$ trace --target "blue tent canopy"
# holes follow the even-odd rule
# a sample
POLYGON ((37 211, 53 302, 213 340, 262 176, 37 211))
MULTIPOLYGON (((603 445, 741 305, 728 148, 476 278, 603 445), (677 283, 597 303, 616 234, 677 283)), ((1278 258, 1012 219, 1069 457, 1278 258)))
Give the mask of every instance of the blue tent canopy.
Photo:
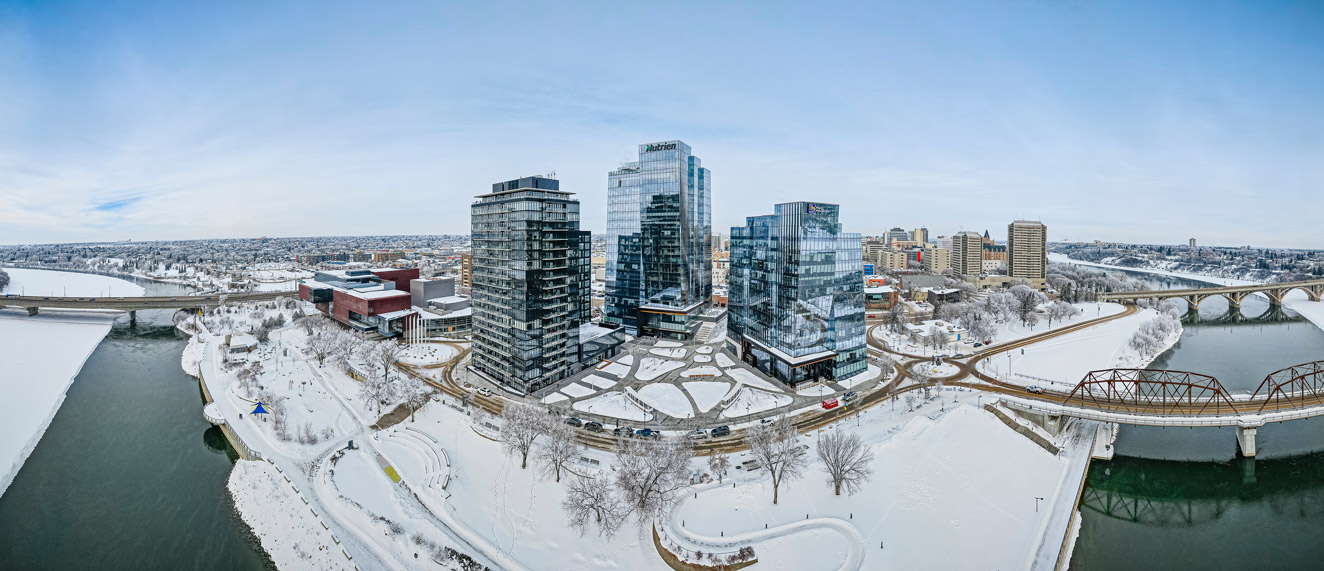
POLYGON ((257 402, 255 407, 252 412, 252 414, 267 414, 268 412, 264 407, 262 402, 257 402))

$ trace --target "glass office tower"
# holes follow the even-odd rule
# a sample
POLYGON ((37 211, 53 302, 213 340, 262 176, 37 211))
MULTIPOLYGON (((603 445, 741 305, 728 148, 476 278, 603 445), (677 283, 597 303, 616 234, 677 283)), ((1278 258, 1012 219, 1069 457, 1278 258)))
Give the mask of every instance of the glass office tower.
POLYGON ((861 242, 859 233, 842 233, 837 204, 798 202, 775 205, 775 214, 747 218, 746 227, 732 227, 729 280, 729 321, 728 348, 745 361, 790 385, 822 379, 845 379, 867 369, 861 242))
POLYGON ((492 193, 478 196, 471 208, 473 341, 472 368, 516 390, 530 393, 581 370, 579 327, 590 318, 590 232, 579 230, 579 202, 571 198, 572 193, 560 191, 558 180, 540 177, 530 177, 494 184, 492 193))
POLYGON ((622 325, 632 334, 688 340, 698 328, 698 318, 707 306, 712 296, 710 173, 692 153, 689 146, 679 140, 639 145, 637 162, 630 162, 609 173, 606 269, 606 322, 622 325))

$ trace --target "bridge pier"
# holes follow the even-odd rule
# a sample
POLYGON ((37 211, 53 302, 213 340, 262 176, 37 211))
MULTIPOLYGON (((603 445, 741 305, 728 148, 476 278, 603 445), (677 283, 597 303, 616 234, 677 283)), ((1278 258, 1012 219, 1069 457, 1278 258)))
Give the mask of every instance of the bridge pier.
POLYGON ((34 316, 38 314, 39 307, 27 307, 26 309, 28 313, 29 316, 34 316))
POLYGON ((130 320, 130 327, 136 327, 136 310, 132 310, 129 312, 130 320))
POLYGON ((1040 413, 1016 410, 1016 412, 1021 416, 1041 427, 1051 435, 1057 435, 1061 427, 1061 417, 1049 415, 1045 413, 1040 413))
POLYGON ((1255 439, 1258 426, 1237 426, 1236 431, 1237 442, 1240 455, 1247 458, 1252 458, 1256 456, 1256 441, 1255 439))
POLYGON ((1242 457, 1239 460, 1242 471, 1242 481, 1243 485, 1250 485, 1256 483, 1255 468, 1255 457, 1242 457))

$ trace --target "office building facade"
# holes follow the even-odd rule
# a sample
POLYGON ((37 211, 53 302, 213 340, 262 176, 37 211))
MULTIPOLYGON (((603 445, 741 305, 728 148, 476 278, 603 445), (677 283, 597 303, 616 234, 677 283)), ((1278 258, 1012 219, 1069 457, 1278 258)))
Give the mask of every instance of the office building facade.
POLYGON ((491 193, 478 196, 471 208, 472 264, 471 274, 473 347, 471 368, 516 391, 530 393, 579 371, 579 328, 589 317, 590 280, 589 276, 590 232, 579 230, 579 202, 569 192, 561 191, 557 179, 528 177, 494 184, 491 193))
POLYGON ((1018 220, 1008 225, 1007 260, 1008 275, 1013 278, 1021 278, 1033 280, 1042 280, 1046 278, 1047 258, 1046 226, 1037 221, 1018 220))
POLYGON ((606 258, 606 311, 603 322, 621 325, 631 334, 689 340, 699 327, 699 317, 711 302, 712 288, 711 176, 688 146, 680 140, 638 145, 638 161, 625 164, 608 174, 608 208, 606 258))
POLYGON ((732 228, 728 347, 743 360, 792 386, 821 379, 845 379, 867 369, 864 302, 860 234, 841 232, 838 205, 819 203, 797 202, 775 205, 775 214, 748 218, 746 226, 732 228))

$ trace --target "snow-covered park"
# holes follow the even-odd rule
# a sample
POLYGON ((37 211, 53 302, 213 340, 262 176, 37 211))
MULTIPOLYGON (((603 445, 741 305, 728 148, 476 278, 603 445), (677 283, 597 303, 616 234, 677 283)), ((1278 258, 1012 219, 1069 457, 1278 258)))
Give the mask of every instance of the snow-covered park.
POLYGON ((1036 512, 1035 497, 1053 497, 1066 475, 1066 463, 1012 431, 986 411, 964 404, 946 412, 906 413, 883 407, 869 410, 869 423, 858 429, 851 423, 841 423, 802 438, 811 449, 826 432, 858 430, 873 452, 872 477, 856 495, 836 495, 824 481, 823 462, 812 459, 802 478, 783 484, 777 505, 773 505, 771 484, 764 470, 732 477, 738 485, 708 486, 696 496, 685 496, 671 518, 674 527, 703 538, 769 537, 754 544, 761 563, 750 569, 791 569, 806 571, 848 569, 1027 569, 1050 512, 1046 503, 1036 512), (858 557, 857 566, 847 565, 858 557))

